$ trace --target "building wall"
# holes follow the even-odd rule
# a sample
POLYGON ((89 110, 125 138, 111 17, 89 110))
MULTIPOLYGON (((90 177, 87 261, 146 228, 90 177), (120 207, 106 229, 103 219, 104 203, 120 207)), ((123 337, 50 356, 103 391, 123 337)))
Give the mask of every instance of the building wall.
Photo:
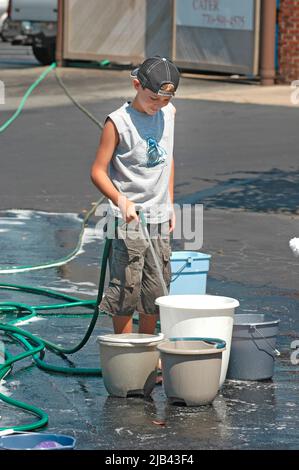
POLYGON ((279 59, 279 80, 286 83, 290 83, 294 80, 299 80, 299 0, 280 0, 280 4, 278 17, 279 31, 279 47, 278 51, 279 59))

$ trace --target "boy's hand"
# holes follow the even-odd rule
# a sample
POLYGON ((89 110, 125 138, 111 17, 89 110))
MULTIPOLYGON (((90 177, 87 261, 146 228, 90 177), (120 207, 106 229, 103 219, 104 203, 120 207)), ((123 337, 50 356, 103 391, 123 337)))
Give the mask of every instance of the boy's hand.
POLYGON ((136 220, 136 222, 139 222, 139 218, 136 212, 135 205, 133 202, 124 197, 122 197, 118 205, 121 211, 123 219, 124 219, 126 223, 130 223, 131 221, 136 220))
POLYGON ((133 202, 129 201, 128 202, 126 214, 126 223, 128 223, 134 220, 137 222, 139 222, 139 218, 136 212, 135 205, 133 202))

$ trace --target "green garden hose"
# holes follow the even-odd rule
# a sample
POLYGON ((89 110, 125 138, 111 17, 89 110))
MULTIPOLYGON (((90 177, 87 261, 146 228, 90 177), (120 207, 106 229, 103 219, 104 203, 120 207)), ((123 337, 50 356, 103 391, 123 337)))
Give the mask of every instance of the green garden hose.
MULTIPOLYGON (((8 351, 4 352, 4 361, 0 365, 0 380, 4 379, 10 372, 14 363, 31 356, 38 367, 46 371, 75 375, 103 375, 100 368, 76 368, 62 367, 50 364, 43 360, 46 349, 62 357, 68 354, 72 354, 82 349, 89 339, 96 324, 99 315, 104 315, 104 312, 99 313, 99 307, 103 294, 108 258, 111 246, 111 239, 106 238, 102 261, 97 299, 92 301, 83 300, 51 290, 5 283, 0 283, 0 289, 19 291, 57 299, 59 303, 47 305, 47 304, 32 306, 23 303, 13 302, 0 302, 0 316, 16 312, 24 315, 6 323, 0 323, 0 330, 20 345, 26 351, 13 357, 8 351), (78 313, 74 316, 92 317, 83 339, 75 346, 71 348, 64 348, 17 327, 16 324, 31 319, 36 316, 54 316, 49 311, 53 310, 80 307, 84 307, 93 311, 90 315, 78 313)), ((76 248, 66 257, 55 261, 29 266, 0 266, 0 274, 6 274, 50 268, 65 264, 75 257, 80 249, 82 244, 84 229, 89 219, 94 213, 99 204, 104 200, 104 195, 88 212, 82 221, 82 225, 76 248)), ((7 431, 14 432, 31 431, 45 426, 48 422, 48 417, 45 412, 34 406, 19 401, 0 393, 0 399, 6 403, 27 411, 38 417, 38 421, 32 423, 10 427, 0 427, 1 435, 7 431)), ((6 130, 20 114, 29 96, 38 85, 52 70, 56 69, 56 63, 52 63, 29 88, 25 94, 16 112, 0 128, 0 133, 6 130)), ((98 121, 72 97, 55 70, 56 78, 70 99, 91 119, 101 128, 103 124, 98 121)), ((71 315, 58 314, 59 317, 70 317, 71 315)))
POLYGON ((106 196, 102 196, 93 206, 87 213, 84 217, 81 224, 81 228, 77 244, 74 250, 67 256, 60 259, 42 263, 37 265, 25 266, 0 266, 0 274, 12 274, 21 272, 25 272, 42 269, 57 267, 65 264, 69 262, 76 257, 81 248, 83 239, 84 230, 90 218, 94 213, 99 205, 102 203, 106 196))
MULTIPOLYGON (((25 316, 9 322, 6 324, 0 323, 0 331, 4 332, 20 343, 26 351, 16 356, 12 356, 6 352, 4 362, 0 366, 0 380, 10 372, 12 366, 15 362, 31 356, 38 367, 44 370, 54 372, 75 375, 97 375, 101 376, 101 369, 85 368, 70 368, 57 366, 49 364, 42 360, 38 354, 48 349, 55 353, 60 355, 67 354, 72 354, 82 349, 89 339, 96 324, 99 314, 99 305, 103 294, 107 262, 111 245, 111 240, 107 238, 105 244, 102 261, 97 301, 84 301, 70 296, 46 289, 34 288, 12 284, 1 284, 0 289, 10 289, 38 294, 67 300, 66 303, 36 306, 29 306, 23 303, 9 302, 0 302, 0 314, 7 314, 13 311, 24 312, 25 316), (93 309, 92 319, 83 338, 78 345, 71 348, 64 348, 42 338, 40 338, 11 324, 30 319, 34 316, 39 315, 44 315, 44 313, 39 313, 39 310, 43 311, 46 309, 69 308, 83 306, 93 309)), ((0 393, 0 399, 11 405, 27 410, 40 417, 40 421, 33 423, 20 426, 13 426, 14 430, 30 431, 43 426, 47 423, 48 419, 47 415, 41 410, 33 406, 15 400, 0 393)), ((6 430, 12 428, 0 428, 0 431, 6 430)))
MULTIPOLYGON (((70 368, 57 366, 46 363, 43 359, 46 348, 59 355, 72 354, 80 350, 86 344, 92 333, 99 315, 99 305, 103 294, 107 262, 111 245, 111 240, 107 238, 105 244, 102 261, 97 300, 93 301, 81 300, 71 296, 50 290, 12 284, 0 283, 0 289, 26 292, 58 299, 59 303, 48 305, 30 306, 23 303, 11 302, 0 302, 0 312, 2 316, 14 312, 25 314, 16 320, 12 320, 6 323, 0 323, 0 330, 22 346, 25 352, 14 356, 5 350, 3 361, 0 365, 0 380, 4 379, 10 372, 14 363, 31 356, 38 367, 44 370, 53 372, 76 375, 101 375, 101 369, 85 368, 70 368), (83 339, 75 346, 71 348, 64 348, 42 338, 36 336, 13 325, 20 322, 31 319, 35 316, 43 316, 54 315, 49 310, 78 307, 82 306, 93 310, 92 318, 83 339)), ((67 257, 54 261, 32 266, 0 266, 0 274, 7 274, 49 268, 67 263, 76 256, 81 247, 84 229, 89 219, 104 198, 104 195, 86 215, 83 220, 78 242, 76 248, 67 257)), ((31 431, 46 425, 48 421, 48 417, 46 413, 34 406, 19 401, 0 393, 0 399, 8 404, 28 411, 40 419, 36 422, 8 428, 0 428, 0 431, 31 431)), ((56 68, 56 63, 52 63, 29 88, 22 99, 17 111, 0 128, 0 133, 4 132, 17 118, 23 109, 26 101, 33 91, 49 73, 56 68)), ((65 86, 64 89, 68 96, 72 99, 65 86)), ((102 127, 101 123, 94 119, 98 126, 102 127)), ((59 79, 59 83, 63 87, 63 82, 59 79)), ((74 99, 75 105, 79 105, 74 99)), ((63 318, 65 315, 58 314, 63 318)), ((75 314, 80 315, 88 316, 85 314, 75 314)), ((83 107, 79 108, 84 111, 83 107)))
POLYGON ((29 96, 33 91, 44 79, 55 67, 56 69, 56 64, 54 61, 40 76, 28 89, 23 97, 19 106, 17 110, 10 119, 9 119, 1 126, 0 127, 0 133, 4 132, 14 121, 20 114, 29 96))

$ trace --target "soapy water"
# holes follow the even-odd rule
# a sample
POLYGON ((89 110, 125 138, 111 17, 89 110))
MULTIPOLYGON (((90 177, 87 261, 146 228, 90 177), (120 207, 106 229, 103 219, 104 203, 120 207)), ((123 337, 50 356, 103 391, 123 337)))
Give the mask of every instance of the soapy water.
POLYGON ((299 256, 299 238, 293 238, 289 241, 289 245, 295 256, 299 256))
POLYGON ((35 444, 34 449, 39 450, 56 449, 61 448, 64 446, 62 445, 56 441, 52 440, 45 441, 39 442, 36 446, 35 444))

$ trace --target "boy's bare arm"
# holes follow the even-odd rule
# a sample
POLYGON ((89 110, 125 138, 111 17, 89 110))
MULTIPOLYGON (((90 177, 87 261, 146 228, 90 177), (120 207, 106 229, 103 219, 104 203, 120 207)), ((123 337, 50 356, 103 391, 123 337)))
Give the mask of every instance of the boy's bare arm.
MULTIPOLYGON (((169 182, 169 192, 170 198, 172 205, 174 202, 174 175, 175 169, 174 162, 174 158, 172 158, 171 166, 171 170, 169 182)), ((176 108, 172 105, 174 113, 175 115, 176 113, 176 108)))
POLYGON ((99 190, 117 206, 119 207, 127 223, 134 219, 138 221, 138 217, 136 213, 134 204, 118 191, 112 182, 108 174, 109 165, 113 155, 114 151, 118 144, 119 138, 117 130, 113 122, 109 118, 105 124, 101 137, 95 160, 91 169, 91 177, 92 181, 99 190))
MULTIPOLYGON (((170 199, 172 206, 174 203, 174 159, 172 159, 171 168, 171 170, 169 182, 169 191, 170 199)), ((169 231, 170 233, 174 231, 176 221, 175 219, 175 215, 174 208, 172 208, 172 213, 170 217, 169 224, 169 231)))
POLYGON ((172 159, 171 168, 171 170, 169 182, 169 192, 170 198, 172 205, 174 202, 174 159, 172 159))
POLYGON ((117 206, 120 195, 119 191, 115 187, 109 177, 108 172, 109 165, 118 142, 118 133, 112 121, 108 119, 104 126, 96 156, 96 157, 91 169, 91 178, 96 187, 117 206))

